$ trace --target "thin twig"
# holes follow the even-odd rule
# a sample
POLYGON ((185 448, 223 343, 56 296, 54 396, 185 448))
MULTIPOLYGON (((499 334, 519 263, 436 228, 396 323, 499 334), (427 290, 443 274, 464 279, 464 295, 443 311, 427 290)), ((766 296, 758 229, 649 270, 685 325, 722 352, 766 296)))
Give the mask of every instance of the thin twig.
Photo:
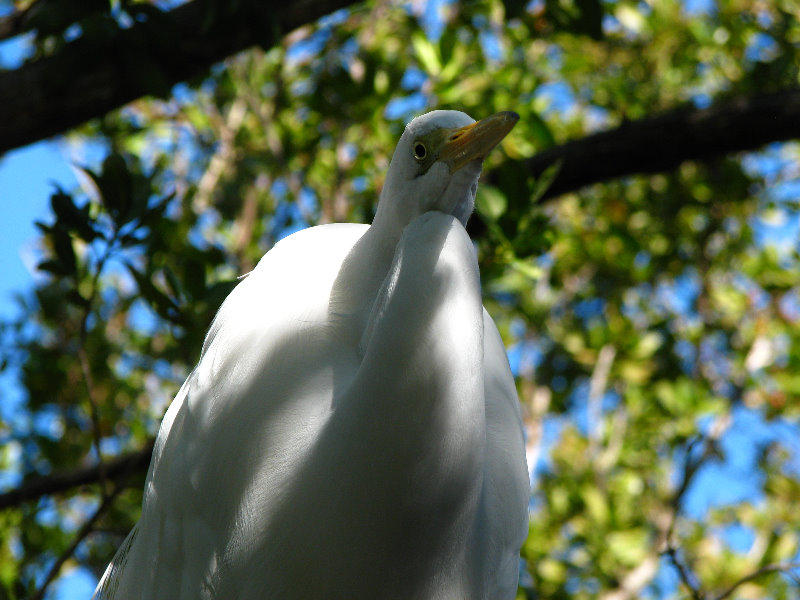
POLYGON ((193 208, 199 214, 208 209, 213 203, 213 195, 218 188, 220 179, 231 170, 236 158, 235 137, 247 115, 247 104, 243 99, 237 98, 230 106, 224 116, 220 114, 213 102, 208 104, 210 121, 214 130, 218 133, 219 145, 197 185, 197 191, 193 200, 193 208))
POLYGON ((78 532, 70 545, 58 558, 49 571, 44 581, 41 586, 31 598, 31 600, 42 600, 49 586, 58 576, 63 566, 70 558, 80 544, 94 529, 94 525, 102 515, 111 505, 116 496, 124 489, 124 485, 118 485, 109 493, 104 496, 99 507, 95 511, 92 515, 83 525, 78 532))
POLYGON ((731 421, 730 413, 719 417, 709 430, 708 434, 691 440, 687 446, 683 464, 681 480, 675 491, 670 502, 670 519, 664 538, 665 549, 663 551, 675 567, 683 584, 690 590, 694 600, 705 600, 706 595, 702 590, 702 586, 699 579, 687 563, 678 556, 678 546, 674 541, 676 524, 681 510, 681 502, 700 468, 706 460, 715 454, 717 442, 730 425, 731 421), (699 456, 693 457, 694 451, 698 444, 702 444, 702 449, 699 456))
POLYGON ((526 435, 526 458, 529 474, 529 481, 533 481, 533 475, 537 467, 544 437, 544 419, 552 399, 552 392, 548 387, 535 385, 531 378, 524 375, 521 378, 521 387, 522 391, 520 395, 523 400, 523 425, 526 435))
POLYGON ((601 430, 602 410, 602 400, 605 393, 611 368, 617 351, 612 344, 606 344, 601 348, 591 376, 588 397, 588 435, 590 447, 589 453, 593 458, 597 455, 600 438, 602 434, 601 430))
POLYGON ((97 456, 98 464, 99 480, 102 496, 107 496, 107 481, 105 464, 101 452, 101 439, 98 404, 95 394, 95 388, 93 382, 88 355, 82 340, 78 349, 78 356, 82 372, 87 389, 87 393, 90 407, 90 418, 92 425, 92 442, 97 456))
POLYGON ((789 571, 800 568, 800 562, 792 562, 788 563, 784 563, 768 565, 764 566, 745 576, 739 579, 726 590, 716 597, 715 600, 723 600, 733 594, 737 588, 746 583, 767 574, 779 572, 789 571))
POLYGON ((673 506, 677 508, 698 470, 705 460, 711 455, 711 440, 698 437, 693 439, 688 443, 685 456, 681 481, 676 490, 673 496, 672 501, 673 506), (695 447, 703 441, 703 450, 699 457, 693 458, 692 454, 695 447))
POLYGON ((705 461, 716 453, 717 442, 728 428, 732 420, 731 415, 727 413, 718 417, 709 430, 708 434, 691 440, 687 446, 681 480, 671 500, 673 511, 672 521, 667 532, 667 546, 671 545, 671 541, 677 519, 680 512, 680 505, 683 498, 698 471, 705 461), (693 458, 693 450, 702 442, 702 449, 698 457, 693 458))
POLYGON ((623 576, 620 580, 617 588, 603 593, 599 596, 599 600, 630 600, 641 597, 641 593, 645 586, 651 581, 658 571, 659 561, 658 554, 654 553, 649 555, 634 568, 623 576))
POLYGON ((799 588, 800 588, 800 575, 799 577, 796 573, 786 572, 786 575, 790 578, 791 578, 795 585, 799 588))
POLYGON ((87 390, 87 395, 90 408, 89 412, 92 426, 92 441, 97 457, 100 488, 103 498, 107 497, 108 493, 106 470, 101 451, 101 439, 102 435, 99 416, 99 401, 91 372, 91 368, 88 354, 86 350, 86 342, 88 334, 88 320, 99 289, 100 276, 116 242, 118 231, 109 242, 104 253, 97 262, 95 271, 92 276, 90 291, 82 316, 79 330, 78 357, 87 390))
POLYGON ((705 600, 705 595, 701 590, 699 584, 696 580, 694 574, 690 572, 689 568, 681 561, 677 554, 677 548, 671 545, 666 549, 666 554, 678 572, 680 579, 691 592, 693 600, 705 600))

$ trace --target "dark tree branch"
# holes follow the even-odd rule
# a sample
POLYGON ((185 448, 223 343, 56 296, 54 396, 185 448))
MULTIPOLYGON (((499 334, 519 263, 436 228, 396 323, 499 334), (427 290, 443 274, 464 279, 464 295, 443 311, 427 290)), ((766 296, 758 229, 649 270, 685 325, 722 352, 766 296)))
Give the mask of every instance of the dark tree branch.
POLYGON ((687 444, 681 472, 681 479, 674 492, 670 501, 670 520, 665 533, 665 548, 663 552, 668 558, 678 573, 680 580, 689 590, 693 600, 705 600, 708 596, 703 590, 699 579, 688 563, 681 558, 678 553, 678 546, 675 542, 675 530, 684 497, 700 468, 710 459, 717 455, 717 442, 729 427, 731 422, 731 416, 727 414, 719 417, 710 428, 707 434, 692 440, 687 444), (702 444, 699 454, 693 451, 702 444))
MULTIPOLYGON (((66 3, 61 0, 37 0, 24 9, 17 10, 0 18, 0 40, 5 40, 30 31, 39 29, 43 26, 52 31, 62 30, 90 14, 99 12, 103 7, 103 1, 89 1, 66 3)), ((105 3, 106 10, 109 3, 105 3)))
POLYGON ((694 575, 683 563, 678 556, 678 550, 671 546, 667 549, 666 554, 675 568, 678 572, 681 581, 690 591, 693 600, 705 600, 705 595, 701 590, 696 580, 694 575))
POLYGON ((148 467, 153 448, 153 442, 149 442, 145 448, 104 462, 102 468, 98 465, 55 473, 30 479, 24 482, 18 487, 0 495, 0 509, 15 507, 27 502, 37 500, 44 496, 63 493, 81 485, 97 484, 103 476, 109 481, 121 481, 127 479, 131 474, 144 472, 148 467))
POLYGON ((17 10, 0 18, 0 40, 4 40, 17 35, 26 31, 26 18, 30 10, 17 10))
POLYGON ((680 580, 689 590, 693 600, 704 600, 705 596, 694 573, 678 554, 678 549, 674 542, 674 532, 682 501, 685 494, 699 469, 713 453, 713 446, 716 438, 696 438, 687 445, 685 457, 683 462, 681 479, 671 499, 670 514, 670 520, 665 537, 665 548, 664 552, 678 573, 680 580), (698 457, 693 456, 694 449, 703 439, 703 451, 698 457))
POLYGON ((580 188, 586 185, 636 173, 653 173, 671 170, 688 160, 705 160, 741 151, 756 149, 771 142, 800 139, 800 88, 774 93, 740 97, 719 102, 706 109, 683 108, 659 115, 626 123, 614 129, 598 133, 548 149, 524 162, 532 176, 539 177, 549 167, 561 161, 561 166, 550 187, 539 200, 545 200, 580 188))
MULTIPOLYGON (((283 4, 278 10, 270 10, 259 0, 244 0, 230 5, 213 0, 194 0, 167 12, 150 11, 148 19, 101 41, 79 38, 55 55, 0 74, 0 153, 62 132, 147 94, 166 95, 174 84, 205 74, 211 65, 252 45, 272 46, 289 31, 354 2, 350 0, 308 0, 283 4)), ((528 171, 537 178, 549 167, 560 162, 560 170, 541 201, 591 184, 634 173, 653 173, 672 169, 685 160, 701 160, 759 147, 770 142, 800 138, 800 90, 794 89, 776 93, 735 98, 701 110, 685 108, 637 121, 549 149, 525 161, 528 171)))
POLYGON ((255 45, 271 47, 290 31, 343 7, 353 4, 353 0, 306 0, 294 2, 270 3, 253 0, 227 3, 211 0, 194 0, 167 12, 149 11, 147 20, 116 31, 108 39, 80 38, 68 44, 57 54, 25 65, 15 70, 0 73, 0 153, 61 133, 143 96, 168 94, 173 84, 204 75, 210 66, 237 52, 255 45))

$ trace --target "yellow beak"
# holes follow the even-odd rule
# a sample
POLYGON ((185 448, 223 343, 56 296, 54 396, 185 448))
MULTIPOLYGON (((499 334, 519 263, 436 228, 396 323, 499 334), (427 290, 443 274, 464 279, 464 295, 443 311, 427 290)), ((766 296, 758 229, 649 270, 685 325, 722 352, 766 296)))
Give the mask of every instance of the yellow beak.
POLYGON ((512 129, 519 119, 519 115, 511 111, 503 111, 464 127, 449 130, 439 153, 438 160, 442 161, 449 165, 451 173, 455 172, 474 160, 478 159, 483 160, 488 154, 512 129))

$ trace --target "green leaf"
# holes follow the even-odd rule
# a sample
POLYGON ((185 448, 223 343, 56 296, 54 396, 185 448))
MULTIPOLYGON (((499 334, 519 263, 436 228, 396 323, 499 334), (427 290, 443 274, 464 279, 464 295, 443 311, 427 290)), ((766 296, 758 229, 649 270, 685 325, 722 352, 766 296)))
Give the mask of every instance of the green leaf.
POLYGON ((190 259, 185 264, 183 280, 184 288, 192 299, 196 299, 200 298, 205 294, 206 286, 206 267, 205 262, 201 259, 190 259))
POLYGON ((605 526, 609 523, 610 512, 607 500, 603 493, 596 487, 592 485, 584 485, 581 489, 581 496, 589 514, 598 526, 605 526))
POLYGON ((657 332, 651 331, 640 337, 631 354, 638 359, 650 358, 663 344, 663 336, 657 332))
POLYGON ((180 320, 180 315, 179 308, 176 302, 156 287, 152 282, 149 276, 139 271, 131 265, 127 263, 128 270, 135 280, 138 286, 141 296, 148 301, 158 314, 164 318, 170 321, 176 322, 180 320))
POLYGON ((541 268, 527 261, 515 259, 511 264, 513 268, 531 280, 535 281, 542 277, 543 271, 541 268))
POLYGON ((439 41, 439 54, 441 57, 441 61, 444 66, 448 65, 453 57, 454 51, 455 49, 460 47, 456 37, 456 28, 446 28, 442 34, 439 41))
POLYGON ((486 220, 495 221, 504 214, 507 208, 507 201, 505 196, 501 191, 494 187, 489 185, 483 185, 478 187, 475 204, 477 210, 486 220))
POLYGON ((66 193, 58 185, 56 191, 51 196, 51 206, 59 224, 70 230, 77 232, 81 239, 90 242, 100 236, 94 228, 92 220, 89 213, 88 203, 81 209, 77 208, 71 195, 66 193))
POLYGON ((425 72, 432 76, 438 75, 442 69, 442 65, 435 46, 420 32, 416 32, 411 39, 415 54, 425 72))
POLYGON ((526 125, 529 129, 534 142, 538 151, 539 151, 555 146, 556 142, 548 124, 534 111, 530 111, 525 117, 526 125))
POLYGON ((57 226, 52 233, 53 248, 56 256, 57 261, 61 268, 61 275, 70 276, 76 274, 77 264, 71 237, 66 229, 57 226))
POLYGON ((562 164, 560 160, 550 166, 536 179, 530 200, 531 204, 537 204, 551 186, 560 171, 562 164))
POLYGON ((135 176, 129 169, 124 157, 118 153, 113 152, 104 159, 101 172, 97 173, 87 167, 79 167, 93 182, 102 202, 118 229, 141 215, 146 208, 146 204, 149 188, 141 176, 135 176))
POLYGON ((41 271, 49 272, 55 275, 64 276, 62 275, 67 275, 62 265, 59 261, 50 259, 42 261, 37 264, 37 269, 41 271))
POLYGON ((567 571, 565 565, 561 562, 551 558, 546 558, 539 563, 536 568, 538 573, 544 580, 556 583, 560 583, 566 580, 567 576, 567 571))
POLYGON ((214 283, 207 288, 203 300, 209 307, 211 311, 216 311, 234 288, 238 285, 239 281, 237 280, 233 280, 229 281, 222 281, 214 283))
POLYGON ((608 536, 607 541, 609 550, 614 557, 625 566, 632 567, 638 565, 645 557, 649 548, 649 537, 646 528, 636 528, 627 530, 611 532, 608 536))

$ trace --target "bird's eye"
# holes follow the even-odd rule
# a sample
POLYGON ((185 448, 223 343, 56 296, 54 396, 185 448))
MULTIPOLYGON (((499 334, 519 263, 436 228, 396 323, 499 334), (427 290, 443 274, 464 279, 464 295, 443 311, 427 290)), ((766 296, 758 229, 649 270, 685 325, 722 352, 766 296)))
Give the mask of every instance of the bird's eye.
POLYGON ((427 150, 424 144, 420 142, 416 142, 414 146, 414 157, 418 160, 422 160, 426 158, 427 154, 427 150))

